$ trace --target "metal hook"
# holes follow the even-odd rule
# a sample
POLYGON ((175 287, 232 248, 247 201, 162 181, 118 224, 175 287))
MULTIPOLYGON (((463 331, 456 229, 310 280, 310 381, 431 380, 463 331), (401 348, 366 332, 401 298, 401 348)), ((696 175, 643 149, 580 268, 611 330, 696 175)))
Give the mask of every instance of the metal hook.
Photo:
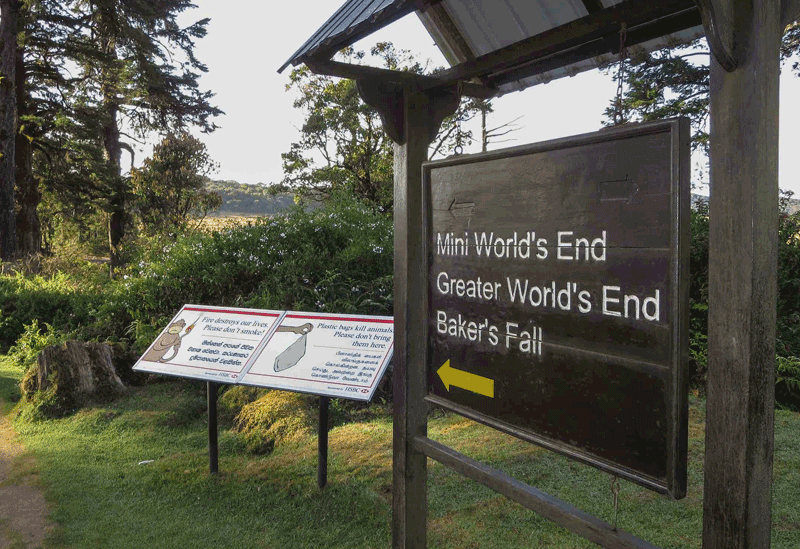
POLYGON ((611 479, 611 489, 613 506, 614 510, 613 521, 613 530, 616 531, 617 529, 617 521, 619 504, 619 500, 620 486, 619 479, 615 474, 611 479))

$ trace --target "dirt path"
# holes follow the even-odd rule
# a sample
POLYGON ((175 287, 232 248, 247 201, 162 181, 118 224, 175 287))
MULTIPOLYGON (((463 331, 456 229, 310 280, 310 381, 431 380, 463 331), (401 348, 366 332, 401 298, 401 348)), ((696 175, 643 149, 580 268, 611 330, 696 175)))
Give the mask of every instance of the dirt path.
MULTIPOLYGON (((47 519, 48 509, 42 490, 35 485, 35 468, 29 460, 24 467, 13 469, 14 461, 26 455, 25 449, 16 439, 16 434, 4 415, 0 414, 0 549, 32 549, 42 547, 46 536, 54 525, 47 519)), ((0 410, 3 404, 0 399, 0 410)))

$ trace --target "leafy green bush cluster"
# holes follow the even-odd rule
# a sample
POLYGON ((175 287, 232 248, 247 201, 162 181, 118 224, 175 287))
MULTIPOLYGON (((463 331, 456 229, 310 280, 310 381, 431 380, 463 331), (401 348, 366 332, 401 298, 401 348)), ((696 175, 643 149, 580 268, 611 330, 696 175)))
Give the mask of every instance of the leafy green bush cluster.
MULTIPOLYGON (((789 200, 792 193, 782 193, 778 226, 777 315, 776 334, 776 401, 779 405, 796 408, 800 407, 800 362, 796 357, 800 356, 800 260, 800 212, 789 213, 789 200)), ((701 390, 704 388, 707 374, 708 298, 709 210, 707 201, 698 201, 692 209, 690 263, 690 378, 692 385, 701 390)))
POLYGON ((188 303, 211 305, 371 314, 392 314, 393 240, 391 219, 352 201, 338 200, 319 210, 308 212, 297 207, 285 216, 260 220, 248 226, 208 234, 202 233, 179 237, 156 248, 141 246, 142 254, 118 279, 100 284, 93 277, 73 276, 62 272, 49 277, 0 276, 0 352, 4 352, 22 338, 17 346, 21 363, 31 358, 24 350, 33 347, 29 345, 51 331, 61 339, 71 337, 87 340, 115 341, 130 348, 130 356, 139 355, 181 306, 188 303))
POLYGON ((44 331, 40 328, 38 320, 34 320, 29 324, 24 326, 24 330, 15 343, 8 351, 9 356, 14 364, 21 368, 25 368, 34 362, 41 350, 48 346, 63 343, 65 335, 54 330, 52 326, 48 324, 44 324, 44 331))
POLYGON ((91 285, 79 282, 68 274, 62 272, 50 277, 37 276, 27 277, 20 273, 0 277, 0 352, 5 352, 27 331, 27 327, 37 323, 33 330, 39 331, 39 324, 64 332, 74 331, 94 322, 94 315, 102 299, 101 292, 91 285))
MULTIPOLYGON (((149 259, 143 259, 108 295, 98 314, 115 332, 147 330, 146 325, 163 325, 183 304, 190 303, 257 308, 326 311, 342 313, 392 314, 393 242, 391 220, 357 204, 336 202, 323 209, 311 213, 296 208, 287 216, 263 220, 246 227, 233 228, 218 232, 180 237, 149 259)), ((154 334, 145 332, 147 340, 154 334)))

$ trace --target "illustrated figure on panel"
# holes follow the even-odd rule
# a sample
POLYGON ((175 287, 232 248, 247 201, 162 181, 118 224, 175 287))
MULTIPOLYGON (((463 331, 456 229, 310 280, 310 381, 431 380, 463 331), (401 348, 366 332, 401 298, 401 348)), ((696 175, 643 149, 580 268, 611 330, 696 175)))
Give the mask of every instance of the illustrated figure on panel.
POLYGON ((180 348, 182 338, 189 334, 194 327, 194 323, 186 329, 185 333, 181 337, 180 333, 187 324, 183 319, 179 319, 170 325, 155 342, 152 346, 141 359, 152 362, 167 362, 175 358, 180 348), (172 354, 166 359, 165 356, 171 347, 173 350, 172 354))

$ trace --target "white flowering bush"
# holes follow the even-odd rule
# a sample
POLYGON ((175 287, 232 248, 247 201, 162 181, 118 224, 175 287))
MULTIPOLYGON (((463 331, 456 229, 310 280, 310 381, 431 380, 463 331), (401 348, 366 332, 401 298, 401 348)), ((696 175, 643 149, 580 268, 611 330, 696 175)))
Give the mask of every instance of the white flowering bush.
POLYGON ((335 201, 311 213, 298 208, 283 217, 267 218, 249 226, 230 228, 209 234, 185 236, 139 260, 108 296, 98 313, 104 324, 120 332, 127 330, 131 339, 143 344, 151 337, 152 327, 162 325, 185 303, 242 307, 371 314, 392 314, 393 252, 392 219, 357 203, 335 201))

